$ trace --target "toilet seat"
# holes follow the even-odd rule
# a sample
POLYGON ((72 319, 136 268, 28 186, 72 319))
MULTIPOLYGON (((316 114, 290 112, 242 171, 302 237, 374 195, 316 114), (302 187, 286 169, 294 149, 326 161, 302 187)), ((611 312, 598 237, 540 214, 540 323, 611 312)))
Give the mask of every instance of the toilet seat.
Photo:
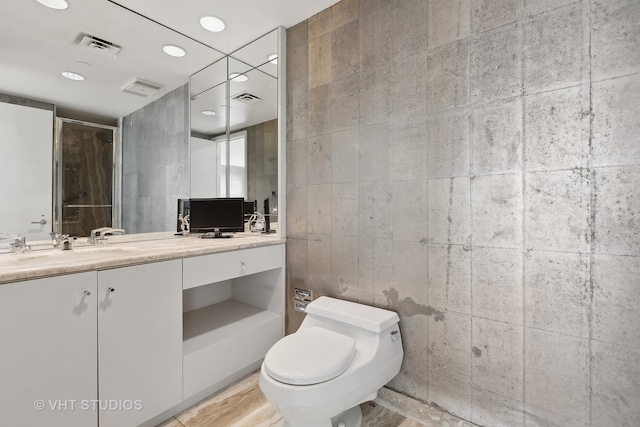
POLYGON ((312 327, 287 336, 276 343, 265 356, 264 367, 270 377, 282 383, 296 385, 309 385, 316 384, 330 380, 340 375, 346 371, 354 357, 356 351, 355 342, 352 338, 334 331, 318 327, 312 327))

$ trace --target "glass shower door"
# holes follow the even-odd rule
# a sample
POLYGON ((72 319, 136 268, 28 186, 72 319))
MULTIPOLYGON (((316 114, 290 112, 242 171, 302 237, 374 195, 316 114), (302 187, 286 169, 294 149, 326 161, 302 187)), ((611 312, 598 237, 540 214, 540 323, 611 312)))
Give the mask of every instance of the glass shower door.
POLYGON ((58 210, 59 232, 78 237, 88 236, 92 229, 108 226, 114 227, 114 196, 115 186, 114 173, 118 132, 116 127, 106 126, 66 119, 58 119, 58 152, 59 156, 58 189, 58 210))

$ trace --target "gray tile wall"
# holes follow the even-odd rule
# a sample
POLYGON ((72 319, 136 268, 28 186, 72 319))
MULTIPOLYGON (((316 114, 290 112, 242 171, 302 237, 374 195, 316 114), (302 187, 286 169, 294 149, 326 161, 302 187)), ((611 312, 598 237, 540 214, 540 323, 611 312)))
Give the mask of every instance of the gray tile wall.
POLYGON ((140 233, 175 230, 177 223, 177 199, 189 197, 189 127, 188 104, 189 100, 188 85, 184 85, 156 101, 131 114, 123 119, 123 226, 127 233, 140 233))
MULTIPOLYGON (((640 1, 631 0, 345 0, 288 30, 287 81, 287 281, 290 300, 293 287, 311 288, 316 292, 396 310, 400 315, 406 357, 401 371, 388 386, 411 397, 436 404, 461 417, 484 426, 640 426, 640 162, 640 1)), ((294 332, 303 317, 288 306, 287 329, 294 332)))

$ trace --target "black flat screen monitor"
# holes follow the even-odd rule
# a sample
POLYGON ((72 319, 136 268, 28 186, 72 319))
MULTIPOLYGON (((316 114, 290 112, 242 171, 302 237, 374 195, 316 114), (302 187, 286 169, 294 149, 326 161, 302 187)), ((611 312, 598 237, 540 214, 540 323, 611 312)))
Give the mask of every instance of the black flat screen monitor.
POLYGON ((244 201, 244 212, 245 220, 248 220, 257 210, 257 201, 255 200, 253 201, 244 201))
POLYGON ((205 233, 204 237, 231 237, 220 233, 227 232, 244 232, 244 213, 243 208, 244 202, 244 198, 207 198, 205 199, 190 199, 190 228, 192 233, 205 233))

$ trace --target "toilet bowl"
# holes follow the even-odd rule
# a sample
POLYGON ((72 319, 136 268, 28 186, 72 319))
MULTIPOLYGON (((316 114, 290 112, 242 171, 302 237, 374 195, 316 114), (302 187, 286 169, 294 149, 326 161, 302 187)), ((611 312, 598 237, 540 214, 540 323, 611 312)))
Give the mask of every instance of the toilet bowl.
POLYGON ((306 307, 306 316, 297 332, 280 339, 267 353, 261 369, 259 385, 263 393, 284 418, 284 427, 361 427, 363 417, 358 404, 375 399, 378 390, 399 372, 403 357, 403 349, 398 323, 399 317, 395 312, 324 296, 316 299, 306 307))

